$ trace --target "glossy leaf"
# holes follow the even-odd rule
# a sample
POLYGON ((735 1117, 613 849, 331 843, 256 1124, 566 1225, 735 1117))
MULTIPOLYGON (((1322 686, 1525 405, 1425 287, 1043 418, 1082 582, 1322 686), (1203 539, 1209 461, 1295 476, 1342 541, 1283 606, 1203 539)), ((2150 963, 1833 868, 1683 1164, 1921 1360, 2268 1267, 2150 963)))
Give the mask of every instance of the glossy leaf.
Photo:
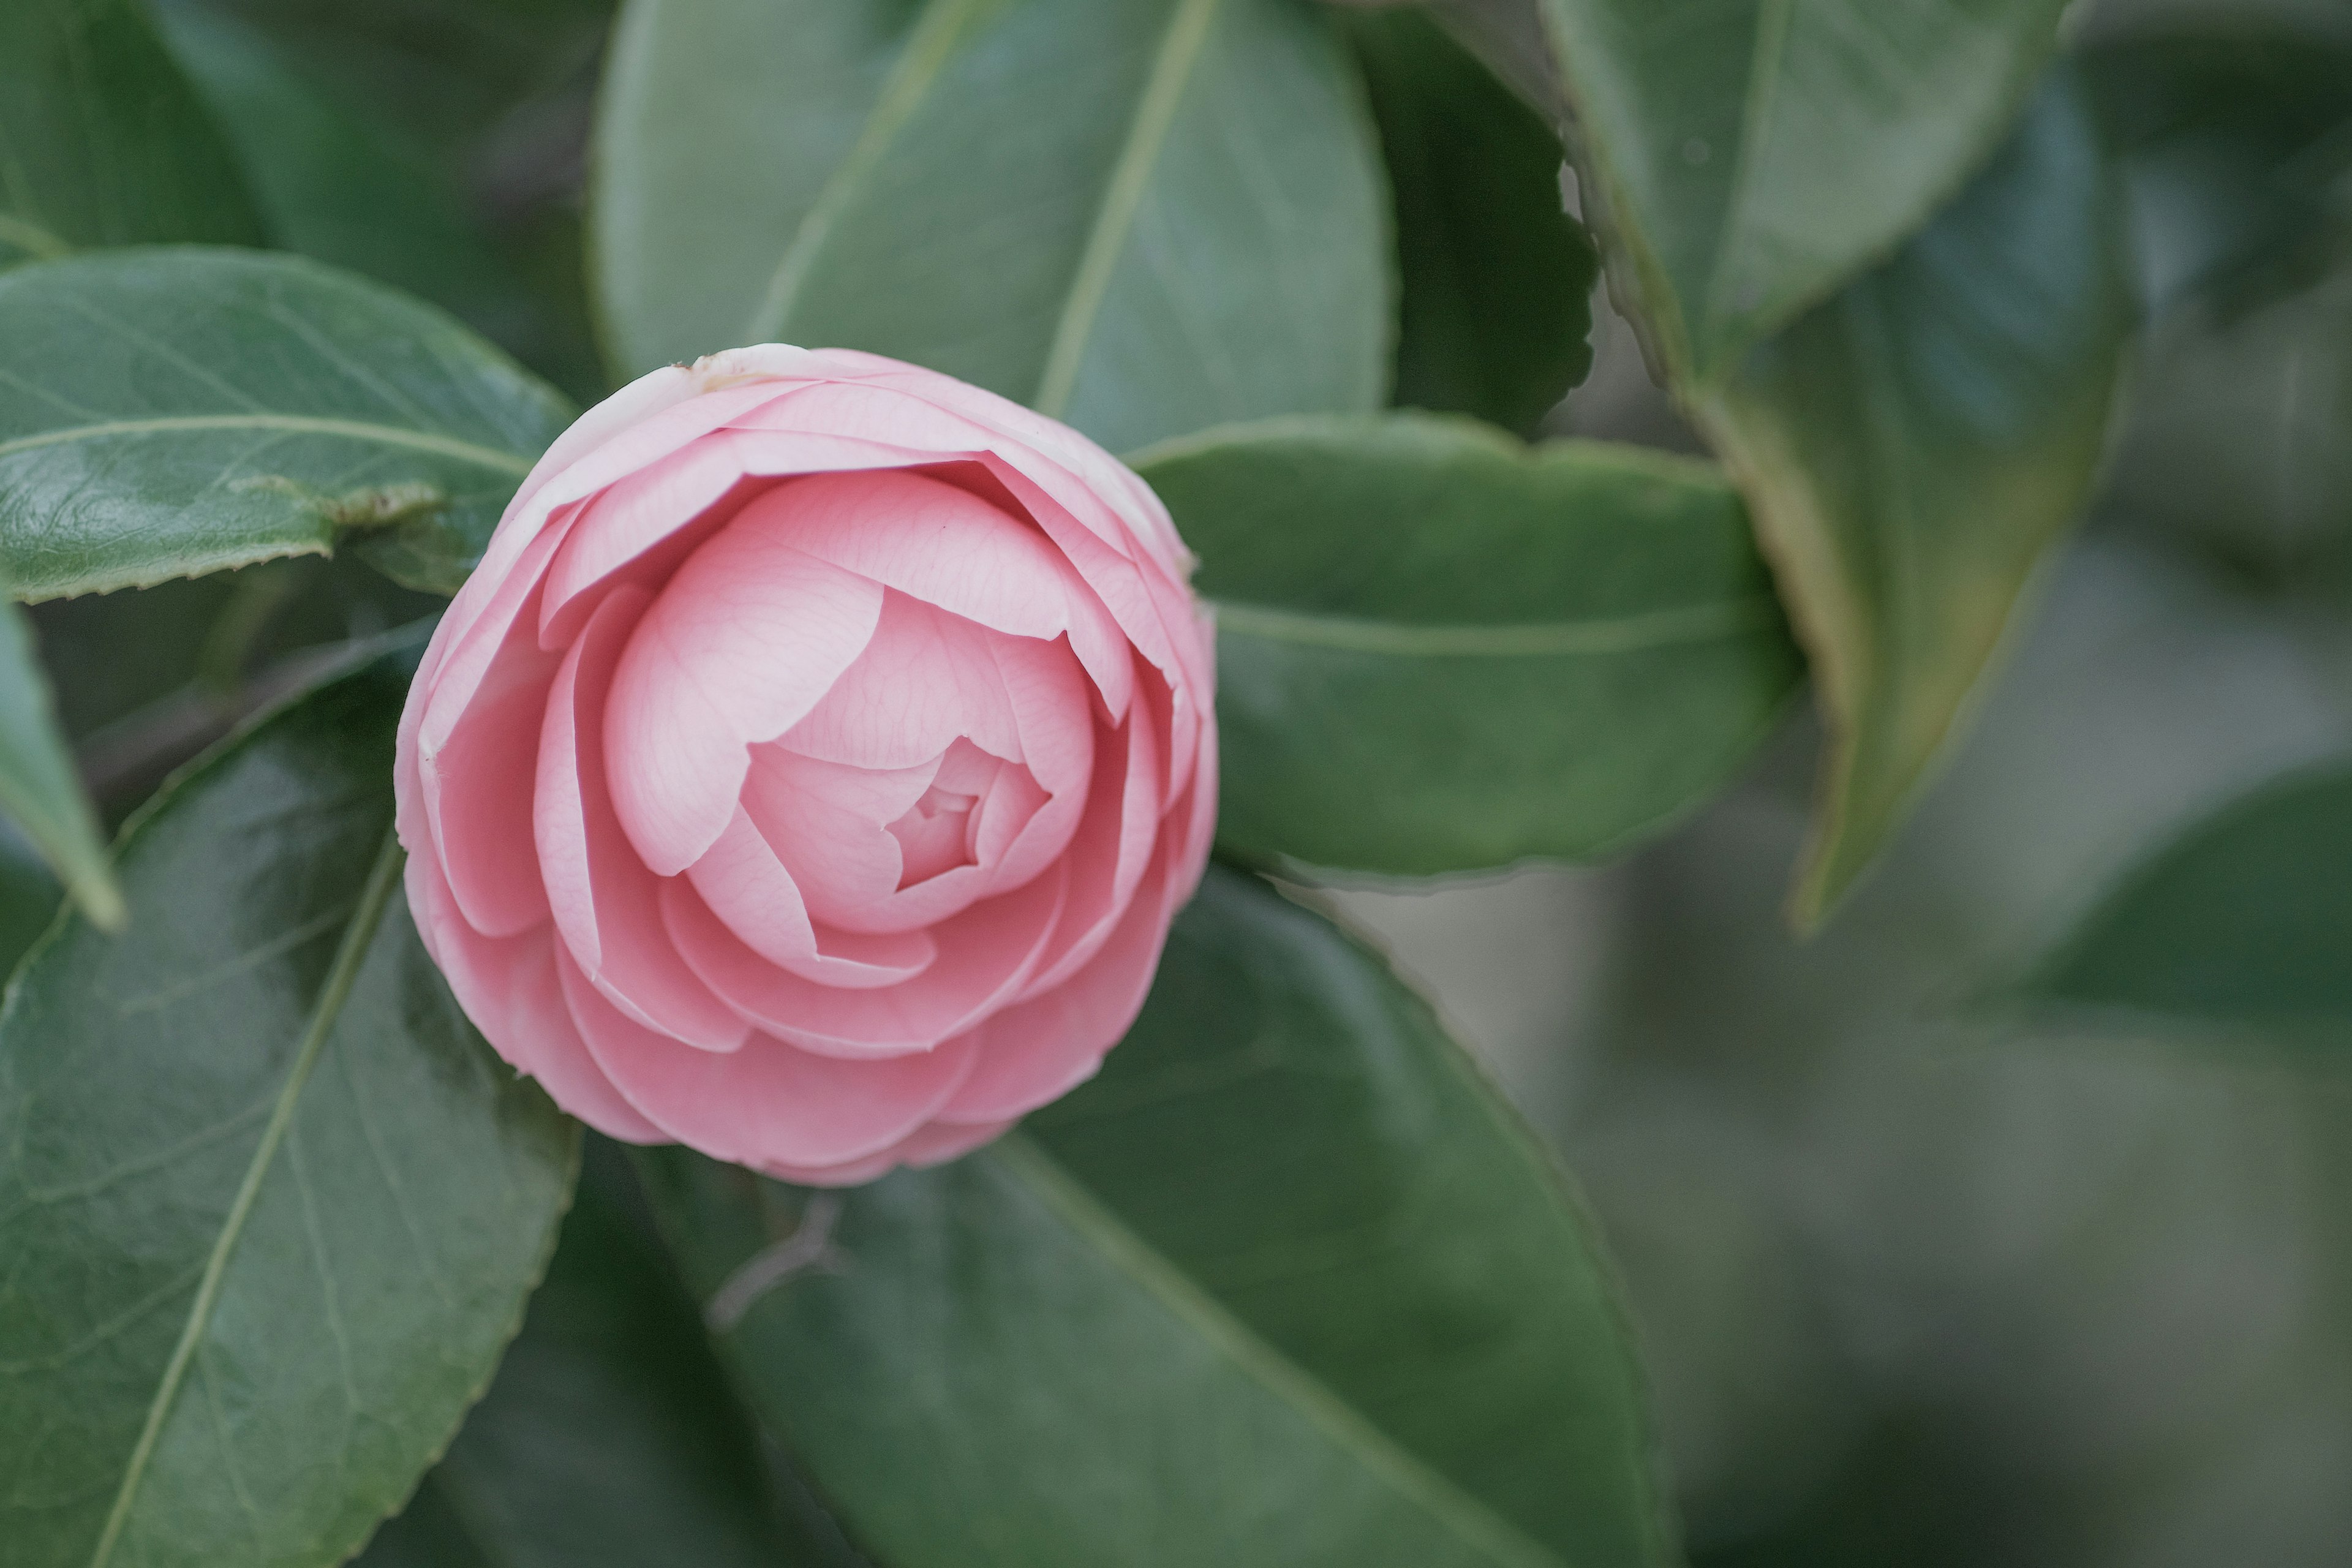
POLYGON ((1597 206, 1623 266, 1616 283, 1637 298, 1656 351, 1679 379, 1709 384, 1729 374, 1750 347, 1886 256, 1956 192, 2000 142, 2055 46, 2061 0, 1543 0, 1577 119, 1590 218, 1597 206))
POLYGON ((1832 730, 1813 845, 1795 900, 1800 923, 1814 921, 1862 871, 1895 825, 1994 655, 2034 568, 2085 506, 2104 447, 2133 308, 2115 179, 2079 96, 2063 78, 2041 97, 2016 135, 1969 190, 1897 255, 1755 353, 1725 386, 1693 400, 1695 413, 1740 482, 1804 642, 1832 730))
POLYGON ((696 1291, 743 1310, 723 1346, 762 1416, 797 1455, 856 1539, 893 1568, 1003 1562, 1047 1568, 1143 1561, 1171 1568, 1245 1561, 1314 1565, 1651 1564, 1667 1562, 1637 1376, 1596 1237, 1541 1154, 1420 1004, 1372 956, 1253 879, 1215 868, 1176 929, 1143 1016, 1094 1081, 979 1155, 835 1196, 804 1194, 672 1149, 641 1156, 652 1196, 696 1291), (780 1238, 804 1267, 781 1276, 768 1263, 780 1238))
POLYGON ((884 353, 969 380, 1066 419, 1116 451, 1228 420, 1287 412, 1371 408, 1384 392, 1389 301, 1378 151, 1349 60, 1311 8, 1286 0, 633 0, 619 25, 600 110, 591 223, 612 357, 629 373, 742 342, 775 340, 884 353))
POLYGON ((1721 786, 1784 708, 1801 672, 1737 495, 1711 464, 1591 441, 1528 447, 1465 419, 1401 416, 1272 421, 1175 443, 1139 460, 1202 562, 1196 585, 1218 605, 1222 846, 1245 858, 1410 875, 1492 868, 1528 857, 1594 858, 1624 847, 1721 786))
POLYGON ((257 244, 261 232, 233 157, 204 108, 157 39, 138 0, 14 0, 0 10, 0 265, 61 257, 78 249, 178 240, 257 244))
POLYGON ((226 250, 158 248, 19 268, 0 277, 0 569, 20 597, 41 598, 146 584, 285 555, 330 552, 348 531, 408 585, 454 592, 521 477, 572 415, 555 394, 442 313, 368 282, 295 258, 226 250))
POLYGON ((25 612, 15 605, 0 605, 0 808, 51 866, 83 911, 101 928, 119 929, 124 917, 123 899, 110 870, 107 847, 57 720, 48 680, 40 664, 25 612))
POLYGON ((576 1163, 577 1128, 499 1062, 467 1024, 416 938, 399 893, 400 852, 391 836, 393 737, 412 659, 379 661, 284 710, 184 776, 133 822, 117 862, 132 913, 125 934, 108 939, 77 918, 63 921, 25 963, 0 1014, 0 1530, 12 1568, 108 1568, 109 1564, 325 1568, 345 1558, 410 1490, 484 1385, 551 1247, 576 1163))
POLYGON ((1599 264, 1589 236, 1563 206, 1559 135, 1435 24, 1417 12, 1384 11, 1354 16, 1348 31, 1364 69, 1395 195, 1401 282, 1401 322, 1394 403, 1403 406, 1468 413, 1524 435, 1590 371, 1591 296, 1599 264))
MULTIPOLYGON (((772 1503, 757 1432, 736 1401, 703 1336, 701 1321, 651 1237, 634 1229, 606 1174, 593 1161, 548 1272, 488 1393, 404 1512, 378 1531, 358 1568, 641 1568, 671 1562, 698 1568, 790 1568, 826 1562, 815 1545, 789 1534, 772 1503)), ((609 1175, 628 1181, 616 1152, 609 1175)))
POLYGON ((2073 1012, 2120 1013, 2124 1017, 2339 1047, 2352 1044, 2352 768, 2339 763, 2290 775, 2227 805, 2191 826, 2126 875, 2021 986, 2022 1000, 2073 1012))

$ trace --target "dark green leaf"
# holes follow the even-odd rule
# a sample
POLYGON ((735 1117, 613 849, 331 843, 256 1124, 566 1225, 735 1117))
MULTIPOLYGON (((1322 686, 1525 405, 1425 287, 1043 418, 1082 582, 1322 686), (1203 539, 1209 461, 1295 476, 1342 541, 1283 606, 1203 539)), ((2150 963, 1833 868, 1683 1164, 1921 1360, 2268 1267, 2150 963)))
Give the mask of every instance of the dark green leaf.
POLYGON ((1363 64, 1396 200, 1401 289, 1401 327, 1394 401, 1402 405, 1472 414, 1524 435, 1591 369, 1591 296, 1598 264, 1590 237, 1563 207, 1559 135, 1433 22, 1415 12, 1388 11, 1352 17, 1349 33, 1363 64))
POLYGON ((2117 1011, 2141 1019, 2154 1015, 2180 1025, 2345 1046, 2352 1043, 2352 768, 2339 763, 2289 776, 2224 806, 2152 855, 2121 881, 2020 987, 2025 1001, 2073 1010, 2117 1011))
MULTIPOLYGON (((778 1568, 825 1561, 814 1545, 790 1538, 770 1503, 758 1433, 733 1397, 703 1335, 701 1321, 650 1238, 633 1228, 596 1164, 591 1164, 547 1275, 490 1390, 405 1511, 377 1533, 359 1568, 453 1568, 474 1562, 503 1568, 644 1568, 673 1563, 698 1568, 778 1568)), ((608 1173, 626 1182, 625 1164, 608 1173)))
POLYGON ((233 159, 202 106, 153 34, 138 0, 13 0, 0 6, 0 264, 59 257, 77 249, 172 240, 255 243, 261 234, 233 159))
POLYGON ((1290 0, 731 0, 717 5, 633 0, 619 26, 600 111, 591 224, 612 356, 629 372, 744 342, 775 340, 867 350, 917 362, 1031 404, 1119 451, 1234 418, 1376 406, 1384 389, 1389 298, 1378 153, 1349 60, 1309 9, 1290 0))
POLYGON ((412 660, 382 660, 287 708, 181 779, 128 830, 118 864, 132 913, 126 934, 111 940, 68 918, 27 959, 0 1014, 0 1530, 12 1568, 107 1568, 108 1564, 324 1568, 346 1557, 409 1491, 486 1383, 551 1247, 577 1159, 577 1128, 496 1059, 466 1021, 417 939, 400 894, 398 847, 391 837, 393 738, 412 660))
POLYGON ((0 808, 55 870, 69 894, 91 920, 107 930, 120 929, 124 917, 123 900, 110 867, 108 850, 57 719, 48 683, 38 658, 25 612, 15 605, 0 605, 0 808))
POLYGON ((352 530, 408 585, 454 592, 520 479, 571 416, 558 395, 443 314, 368 282, 291 257, 193 248, 124 252, 17 268, 0 277, 0 571, 21 597, 38 598, 139 585, 290 554, 328 552, 352 530))
POLYGON ((1607 1271, 1583 1213, 1477 1073, 1379 961, 1251 878, 1215 868, 1176 929, 1144 1016, 1096 1080, 982 1154, 841 1195, 804 1194, 675 1150, 642 1156, 655 1203, 696 1290, 744 1313, 722 1340, 763 1417, 796 1452, 856 1537, 892 1566, 1283 1563, 1286 1566, 1661 1564, 1671 1557, 1653 1482, 1641 1390, 1607 1271), (803 1267, 772 1279, 780 1239, 803 1267))
POLYGON ((1893 258, 1753 353, 1726 384, 1692 399, 1694 411, 1743 486, 1811 661, 1833 733, 1815 837, 1795 900, 1801 924, 1817 920, 1884 844, 1993 656, 2034 567, 2085 506, 2105 445, 2133 307, 2115 181, 2080 95, 2062 78, 2042 95, 2016 135, 1964 195, 1893 258))
POLYGON ((1655 349, 1678 379, 1709 384, 1731 373, 1748 349, 1885 256, 1948 199, 1999 142, 2053 49, 2063 0, 1825 0, 1801 5, 1775 0, 1544 0, 1581 138, 1588 217, 1601 218, 1624 268, 1616 281, 1637 297, 1655 349))
POLYGON ((1468 420, 1402 416, 1270 421, 1177 443, 1138 459, 1202 563, 1196 585, 1219 605, 1220 842, 1250 858, 1279 855, 1321 866, 1410 875, 1490 868, 1531 856, 1592 858, 1622 847, 1718 788, 1780 713, 1801 672, 1737 495, 1711 464, 1594 442, 1526 447, 1468 420))
POLYGON ((53 921, 64 895, 53 874, 18 833, 0 830, 0 972, 10 972, 53 921))
POLYGON ((2221 296, 2237 305, 2300 280, 2330 221, 2352 216, 2329 210, 2345 198, 2336 190, 2352 172, 2352 42, 2313 33, 2227 25, 2211 32, 2172 31, 2113 39, 2084 54, 2084 69, 2103 120, 2131 178, 2148 298, 2159 306, 2200 294, 2221 296))
POLYGON ((198 5, 178 5, 160 15, 165 37, 234 139, 254 182, 275 245, 365 275, 432 301, 481 329, 516 307, 512 299, 520 287, 488 238, 464 214, 447 183, 423 151, 410 148, 305 79, 284 48, 251 26, 198 5))

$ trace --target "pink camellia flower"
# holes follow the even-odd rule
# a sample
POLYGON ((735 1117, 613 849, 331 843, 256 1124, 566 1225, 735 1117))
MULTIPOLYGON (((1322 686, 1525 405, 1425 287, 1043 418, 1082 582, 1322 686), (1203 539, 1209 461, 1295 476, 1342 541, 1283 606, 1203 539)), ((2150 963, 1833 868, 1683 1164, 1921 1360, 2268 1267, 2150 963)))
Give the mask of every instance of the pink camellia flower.
POLYGON ((430 643, 403 717, 395 779, 410 900, 427 947, 483 1034, 569 1111, 620 1140, 677 1142, 793 1181, 841 1184, 960 1154, 1088 1077, 1138 1013, 1175 911, 1202 876, 1215 806, 1212 632, 1187 586, 1190 559, 1157 498, 1131 473, 1069 428, 948 377, 862 353, 761 345, 652 373, 587 413, 537 463, 430 643))

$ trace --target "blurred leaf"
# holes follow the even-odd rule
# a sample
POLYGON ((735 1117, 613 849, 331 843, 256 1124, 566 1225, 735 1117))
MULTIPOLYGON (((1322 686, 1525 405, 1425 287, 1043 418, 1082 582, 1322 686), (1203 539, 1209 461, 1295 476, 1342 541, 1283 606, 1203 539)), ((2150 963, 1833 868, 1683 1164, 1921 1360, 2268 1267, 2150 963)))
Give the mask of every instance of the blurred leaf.
POLYGON ((441 313, 373 284, 291 257, 190 248, 127 252, 17 268, 0 277, 0 563, 16 593, 32 599, 147 584, 282 555, 329 552, 346 531, 368 531, 362 547, 407 585, 454 592, 523 474, 572 416, 558 395, 441 313))
POLYGON ((2178 1023, 2315 1039, 2332 1046, 2352 1045, 2352 768, 2340 763, 2291 774, 2225 806, 2195 825, 2132 869, 2020 986, 2021 999, 2047 1005, 2160 1016, 2178 1023))
POLYGON ((195 5, 241 20, 299 58, 307 75, 327 85, 337 100, 437 153, 461 158, 520 106, 557 92, 593 60, 615 7, 614 0, 369 0, 362 5, 345 0, 163 0, 166 4, 195 5))
POLYGON ((1549 126, 1564 129, 1572 116, 1560 70, 1538 0, 1418 0, 1421 5, 1549 126))
POLYGON ((1559 137, 1431 20, 1415 12, 1389 11, 1353 16, 1348 31, 1364 68, 1394 194, 1401 265, 1401 328, 1394 402, 1400 405, 1472 414, 1524 436, 1591 369, 1591 296, 1599 264, 1590 238, 1563 207, 1559 137))
POLYGON ((503 1568, 646 1568, 672 1563, 699 1568, 778 1568, 827 1561, 814 1545, 791 1539, 769 1501, 757 1431, 735 1401, 705 1340, 700 1320, 650 1238, 639 1235, 595 1174, 585 1173, 544 1282, 489 1391, 404 1513, 383 1526, 359 1562, 359 1568, 454 1568, 476 1563, 503 1568))
POLYGON ((205 6, 184 4, 165 7, 159 16, 167 39, 233 137, 257 187, 275 244, 427 299, 480 328, 499 320, 521 287, 484 234, 467 218, 433 162, 305 79, 281 47, 255 27, 205 6))
POLYGON ((1724 784, 1783 709, 1801 671, 1736 494, 1711 464, 1589 441, 1527 447, 1466 420, 1407 415, 1271 421, 1171 444, 1138 460, 1203 563, 1196 586, 1218 604, 1222 845, 1255 859, 1279 854, 1320 866, 1414 875, 1497 867, 1523 858, 1604 856, 1653 830, 1724 784))
POLYGON ((599 112, 592 220, 596 272, 613 359, 629 374, 740 343, 773 340, 861 349, 908 359, 1037 406, 1119 451, 1230 419, 1377 406, 1384 389, 1390 296, 1377 145, 1349 61, 1318 16, 1291 0, 939 0, 919 9, 900 0, 730 0, 716 5, 633 0, 620 23, 599 112))
POLYGON ((13 1568, 105 1568, 110 1563, 326 1568, 350 1553, 413 1487, 487 1380, 551 1247, 576 1164, 577 1128, 496 1059, 467 1024, 416 938, 400 894, 400 855, 391 832, 393 739, 414 657, 375 662, 284 710, 184 777, 130 828, 117 865, 133 915, 125 935, 107 940, 79 918, 62 922, 26 962, 0 1022, 0 1528, 13 1568))
POLYGON ((1823 0, 1802 5, 1773 0, 1543 0, 1577 119, 1588 216, 1622 254, 1615 285, 1636 297, 1654 349, 1677 380, 1709 385, 1729 376, 1748 349, 1871 267, 1927 222, 2000 141, 2054 47, 2062 0, 1823 0))
POLYGON ((2148 300, 2158 308, 2193 295, 2219 293, 2238 305, 2307 279, 2309 256, 2330 225, 2352 216, 2352 41, 2221 21, 2210 33, 2179 31, 2122 37, 2084 52, 2082 64, 2105 124, 2130 174, 2148 300))
POLYGON ((123 897, 110 868, 108 848, 57 720, 51 693, 25 612, 16 605, 0 605, 0 810, 31 842, 88 917, 103 930, 119 930, 124 920, 123 897))
POLYGON ((63 900, 63 890, 50 870, 17 831, 0 827, 0 974, 9 973, 52 921, 63 900))
POLYGON ((2352 547, 2352 267, 2344 267, 2307 288, 2235 313, 2203 300, 2172 312, 2151 331, 2118 457, 2109 511, 2192 542, 2264 589, 2321 587, 2331 572, 2340 578, 2352 547))
POLYGON ((755 1295, 723 1346, 755 1403, 862 1542, 894 1568, 994 1561, 1042 1568, 1135 1562, 1200 1564, 1662 1564, 1672 1558, 1651 1472, 1642 1394, 1598 1241, 1555 1173, 1422 1005, 1371 955, 1251 879, 1215 868, 1177 926, 1144 1016, 1094 1081, 982 1154, 839 1195, 805 1195, 675 1149, 640 1155, 654 1203, 695 1290, 708 1299, 787 1239, 809 1267, 755 1295))
POLYGON ((199 101, 154 36, 139 0, 15 0, 0 6, 0 148, 5 148, 5 177, 0 177, 0 265, 63 256, 76 249, 170 240, 256 243, 261 234, 234 160, 199 101))
POLYGON ((1817 921, 1883 846, 1992 658, 2033 569, 2084 507, 2105 447, 2132 308, 2116 184, 2080 95, 2062 78, 2041 95, 2016 135, 1964 194, 1894 257, 1754 353, 1726 384, 1694 400, 1694 411, 1741 483, 1811 660, 1832 732, 1815 835, 1794 901, 1800 924, 1817 921))

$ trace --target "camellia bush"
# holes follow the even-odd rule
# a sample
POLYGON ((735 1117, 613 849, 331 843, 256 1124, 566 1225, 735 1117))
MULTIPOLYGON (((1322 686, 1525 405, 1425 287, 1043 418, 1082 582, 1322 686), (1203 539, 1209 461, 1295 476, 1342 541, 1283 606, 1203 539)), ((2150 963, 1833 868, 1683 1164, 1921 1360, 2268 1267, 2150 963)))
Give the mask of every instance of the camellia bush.
MULTIPOLYGON (((2146 367, 2234 353, 2352 408, 2343 237, 2352 207, 2352 43, 2317 22, 2031 0, 9 0, 0 19, 0 941, 14 972, 0 1015, 0 1564, 16 1568, 1231 1564, 1665 1568, 1722 1535, 1656 1426, 1644 1346, 1564 1152, 1528 1130, 1420 994, 1336 912, 1349 886, 1675 853, 1776 735, 1816 741, 1810 826, 1778 919, 1832 938, 2030 622, 2061 542, 2128 479, 2227 521, 2266 430, 2196 446, 2226 422, 2138 395, 2146 367), (1599 319, 1664 391, 1647 442, 1576 434, 1599 319)), ((2339 757, 2176 819, 2066 932, 2015 931, 1990 1005, 2074 1026, 2335 1047, 2352 1030, 2352 779, 2339 757)), ((2221 529, 2191 544, 2339 615, 2348 492, 2323 479, 2284 557, 2221 529)), ((1736 1029, 1738 974, 1702 958, 1671 978, 1736 1029)))

